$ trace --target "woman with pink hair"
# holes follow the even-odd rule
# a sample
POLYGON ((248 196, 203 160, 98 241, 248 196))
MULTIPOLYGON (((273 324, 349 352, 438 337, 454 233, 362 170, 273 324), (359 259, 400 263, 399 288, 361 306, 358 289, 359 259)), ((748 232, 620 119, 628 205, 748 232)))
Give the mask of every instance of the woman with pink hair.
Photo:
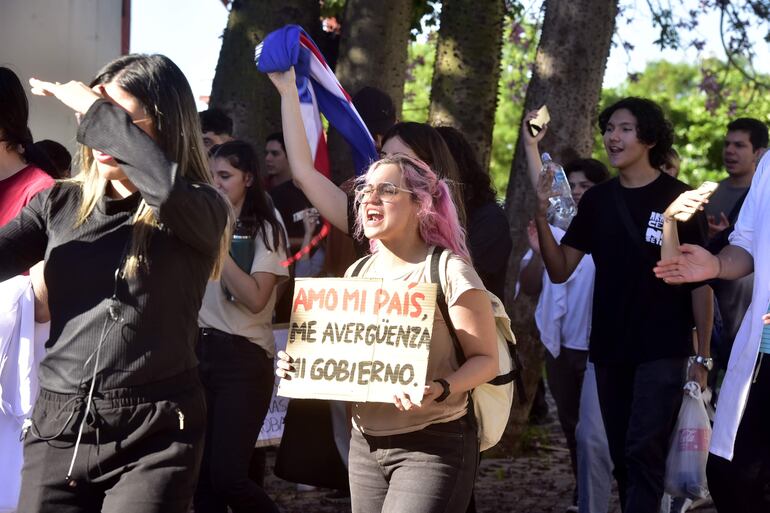
MULTIPOLYGON (((447 325, 438 308, 435 315, 424 394, 420 401, 404 390, 394 395, 392 403, 356 403, 352 405, 353 431, 349 456, 349 475, 353 513, 418 511, 423 512, 464 512, 470 499, 478 461, 479 445, 474 414, 468 403, 468 392, 496 376, 498 367, 494 316, 481 280, 473 268, 455 207, 446 183, 423 162, 400 153, 376 161, 357 183, 355 233, 370 240, 372 254, 358 272, 360 277, 415 282, 430 281, 430 269, 426 267, 426 260, 434 245, 449 249, 444 290, 449 316, 456 330, 462 354, 456 353, 447 325)), ((278 375, 285 378, 293 370, 291 356, 279 352, 278 375)))

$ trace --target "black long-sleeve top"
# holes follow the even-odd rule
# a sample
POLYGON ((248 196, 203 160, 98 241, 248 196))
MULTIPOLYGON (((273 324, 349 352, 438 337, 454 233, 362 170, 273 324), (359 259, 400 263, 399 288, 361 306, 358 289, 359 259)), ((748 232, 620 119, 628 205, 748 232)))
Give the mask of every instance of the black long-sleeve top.
POLYGON ((115 275, 130 242, 132 217, 143 198, 162 225, 151 234, 147 255, 148 266, 133 277, 117 280, 117 295, 123 320, 113 326, 103 343, 99 365, 98 387, 102 390, 143 385, 170 378, 197 365, 194 350, 197 333, 197 318, 205 288, 218 252, 220 238, 227 222, 226 201, 210 186, 191 182, 180 175, 175 163, 169 161, 155 142, 133 123, 126 111, 100 99, 84 115, 78 131, 78 141, 115 157, 138 192, 124 199, 102 197, 86 221, 76 227, 76 217, 82 197, 80 184, 60 183, 36 196, 15 219, 0 229, 0 281, 15 276, 45 258, 45 279, 48 287, 51 316, 51 332, 46 355, 40 366, 39 376, 41 387, 55 392, 72 393, 90 378, 93 362, 86 362, 99 343, 116 281, 115 275))

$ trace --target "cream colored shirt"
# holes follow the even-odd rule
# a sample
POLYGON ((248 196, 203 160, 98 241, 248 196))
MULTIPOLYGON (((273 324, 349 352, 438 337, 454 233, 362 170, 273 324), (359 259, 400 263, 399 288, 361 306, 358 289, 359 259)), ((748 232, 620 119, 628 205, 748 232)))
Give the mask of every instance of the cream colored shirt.
MULTIPOLYGON (((238 301, 230 301, 226 298, 223 285, 220 280, 210 280, 207 285, 198 319, 199 327, 213 328, 230 334, 242 336, 263 348, 270 357, 274 357, 275 347, 272 326, 272 319, 276 298, 276 287, 272 291, 269 299, 262 311, 255 314, 238 301)), ((283 263, 287 260, 285 249, 281 248, 277 251, 272 251, 265 246, 262 235, 258 234, 255 239, 255 252, 250 274, 262 272, 275 274, 277 278, 276 286, 288 278, 289 274, 288 266, 283 263)), ((268 241, 272 241, 272 230, 267 223, 265 227, 268 241)))
MULTIPOLYGON (((353 426, 364 433, 376 436, 385 436, 418 431, 431 424, 447 422, 461 418, 467 412, 467 393, 451 393, 447 399, 440 403, 433 402, 426 406, 408 411, 400 411, 391 403, 354 403, 352 408, 353 426)), ((426 384, 437 378, 445 378, 458 369, 459 365, 450 334, 438 307, 436 307, 429 357, 426 384)), ((473 289, 484 290, 484 285, 472 266, 453 253, 447 260, 447 280, 445 293, 447 305, 451 307, 464 292, 473 289)), ((378 278, 411 282, 430 282, 430 270, 426 268, 425 261, 410 266, 406 271, 396 275, 387 268, 383 269, 379 266, 378 255, 376 252, 365 265, 359 276, 369 278, 378 278)), ((347 277, 352 270, 352 266, 346 272, 347 277)))

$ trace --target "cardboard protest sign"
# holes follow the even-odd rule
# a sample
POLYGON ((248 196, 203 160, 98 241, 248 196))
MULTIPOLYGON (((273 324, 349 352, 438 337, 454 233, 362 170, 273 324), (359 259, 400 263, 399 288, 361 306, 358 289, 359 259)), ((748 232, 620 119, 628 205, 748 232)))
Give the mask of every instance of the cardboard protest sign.
POLYGON ((294 358, 295 373, 290 380, 281 379, 278 394, 283 397, 329 399, 362 402, 391 402, 395 392, 406 389, 414 400, 421 400, 425 383, 436 301, 436 284, 354 278, 296 279, 286 352, 294 358))
MULTIPOLYGON (((278 446, 283 434, 284 422, 288 405, 289 399, 277 396, 277 387, 279 380, 276 376, 269 408, 260 431, 255 447, 272 446, 270 445, 278 446)), ((288 324, 273 325, 276 354, 280 349, 285 351, 288 333, 288 324)))

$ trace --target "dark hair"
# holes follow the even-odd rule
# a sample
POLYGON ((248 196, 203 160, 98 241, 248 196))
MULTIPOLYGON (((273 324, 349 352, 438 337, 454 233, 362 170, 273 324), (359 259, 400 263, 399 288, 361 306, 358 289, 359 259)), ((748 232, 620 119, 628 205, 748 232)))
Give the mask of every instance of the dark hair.
POLYGON ((428 124, 415 122, 401 122, 392 126, 383 136, 383 146, 390 138, 399 137, 415 153, 418 158, 429 165, 433 171, 437 173, 440 178, 446 178, 460 183, 460 176, 457 165, 446 143, 437 130, 428 124))
POLYGON ((212 147, 211 159, 223 158, 233 167, 244 173, 251 174, 253 178, 251 185, 247 187, 243 205, 238 220, 237 232, 246 233, 255 237, 261 233, 262 240, 267 248, 274 251, 278 249, 282 242, 286 245, 283 236, 283 227, 276 216, 274 207, 271 199, 263 188, 260 175, 258 157, 253 147, 247 142, 239 140, 233 140, 212 147), (265 223, 269 224, 272 230, 272 241, 268 241, 265 223))
POLYGON ((768 147, 768 128, 766 124, 759 120, 752 118, 739 118, 734 120, 727 125, 728 132, 733 131, 741 131, 748 132, 751 144, 752 144, 752 150, 756 151, 758 149, 768 147))
POLYGON ((48 157, 52 164, 55 172, 51 176, 56 179, 67 178, 71 175, 71 167, 72 157, 69 151, 61 144, 52 140, 46 139, 35 142, 34 146, 48 157))
POLYGON ((281 146, 285 154, 286 152, 286 148, 284 140, 283 132, 274 132, 267 136, 265 140, 265 144, 266 144, 272 141, 277 141, 281 146))
POLYGON ((157 54, 151 55, 131 54, 115 59, 101 69, 89 85, 93 87, 112 82, 138 100, 153 123, 156 132, 155 141, 168 159, 178 164, 183 173, 194 173, 189 178, 198 181, 207 181, 210 176, 206 162, 199 121, 192 92, 185 76, 175 63, 165 56, 157 54))
POLYGON ((673 144, 673 129, 671 124, 666 118, 660 106, 652 100, 636 97, 627 97, 616 102, 603 110, 599 116, 598 122, 602 133, 604 133, 610 118, 614 112, 623 109, 628 110, 636 119, 637 123, 636 132, 638 141, 652 146, 649 151, 649 162, 652 167, 658 168, 664 164, 666 155, 673 144))
POLYGON ((393 101, 389 95, 380 89, 369 86, 361 88, 352 98, 352 102, 372 136, 383 135, 391 127, 396 123, 396 110, 393 101))
POLYGON ((210 132, 217 134, 225 134, 231 136, 233 132, 233 120, 223 111, 216 108, 208 108, 210 109, 198 113, 203 133, 210 132))
POLYGON ((38 149, 34 147, 32 135, 28 126, 29 104, 23 87, 17 75, 7 67, 0 67, 0 139, 6 146, 7 150, 15 150, 18 145, 22 147, 21 157, 28 163, 32 164, 44 170, 50 175, 55 174, 55 168, 48 157, 38 149))
POLYGON ((583 159, 576 159, 571 161, 563 167, 568 178, 571 173, 578 172, 583 172, 587 179, 594 184, 598 184, 606 181, 610 178, 610 174, 606 166, 601 162, 592 158, 587 158, 583 159))
POLYGON ((470 211, 486 203, 496 201, 496 195, 491 185, 491 180, 489 174, 484 172, 471 145, 460 131, 450 126, 440 126, 435 128, 444 140, 456 164, 463 187, 463 197, 466 209, 470 211))

